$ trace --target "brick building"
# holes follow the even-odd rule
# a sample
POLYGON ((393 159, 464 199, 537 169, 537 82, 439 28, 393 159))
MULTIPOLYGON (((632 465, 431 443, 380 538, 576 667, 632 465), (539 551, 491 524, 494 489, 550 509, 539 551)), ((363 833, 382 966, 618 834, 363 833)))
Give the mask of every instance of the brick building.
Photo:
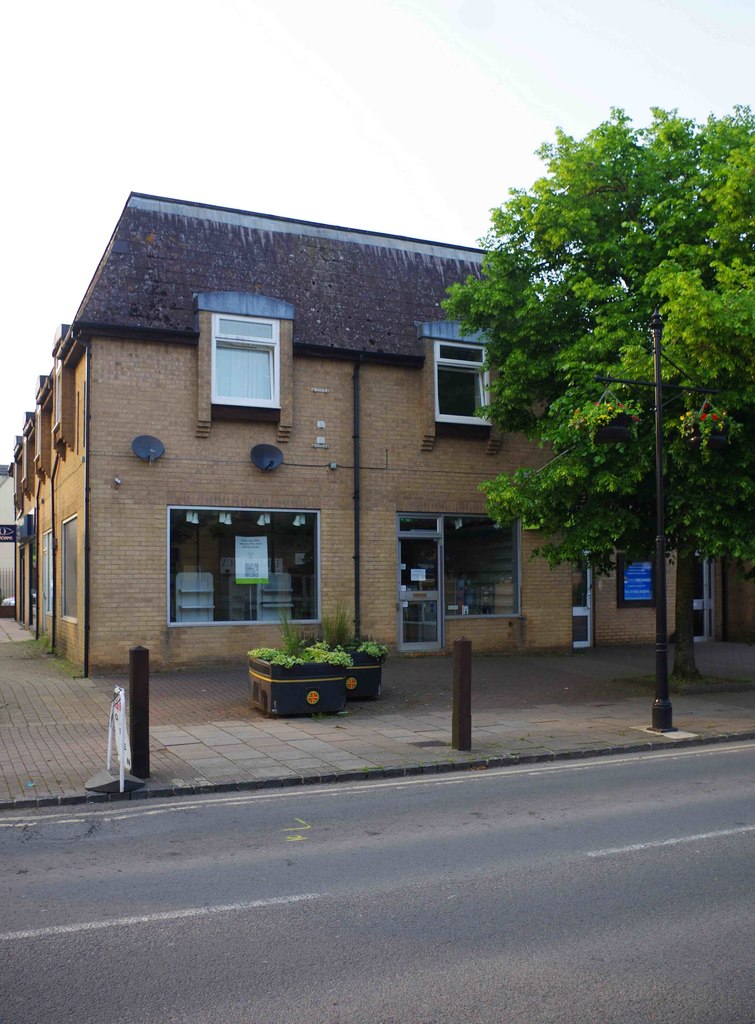
MULTIPOLYGON (((361 632, 407 653, 446 650, 461 634, 473 639, 476 650, 565 649, 575 645, 653 639, 652 580, 644 562, 623 568, 619 579, 603 579, 593 588, 586 567, 552 569, 529 557, 539 538, 516 523, 498 527, 487 518, 479 482, 543 458, 519 436, 501 435, 474 412, 485 404, 484 338, 461 336, 457 324, 445 320, 441 304, 448 285, 480 272, 479 250, 131 194, 74 321, 55 336, 52 374, 39 380, 35 412, 28 415, 14 452, 19 616, 78 666, 122 666, 136 643, 149 647, 153 664, 165 666, 241 658, 249 647, 278 642, 280 616, 317 627, 322 611, 350 607, 361 632)), ((706 636, 720 636, 725 628, 723 594, 737 583, 717 566, 702 563, 701 627, 706 636)))

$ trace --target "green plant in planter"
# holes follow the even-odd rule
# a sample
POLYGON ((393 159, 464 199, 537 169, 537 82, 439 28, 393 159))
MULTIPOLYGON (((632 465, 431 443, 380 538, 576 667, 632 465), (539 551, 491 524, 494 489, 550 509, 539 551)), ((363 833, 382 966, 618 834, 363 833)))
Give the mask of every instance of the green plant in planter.
POLYGON ((691 447, 699 447, 704 459, 710 458, 711 449, 718 449, 726 446, 729 436, 736 434, 740 425, 730 418, 726 410, 716 408, 706 401, 699 409, 686 411, 680 418, 679 423, 680 434, 691 447))
POLYGON ((607 427, 617 422, 631 428, 639 421, 639 407, 631 402, 621 402, 612 397, 607 399, 603 399, 574 410, 568 424, 576 430, 585 432, 589 437, 591 441, 595 440, 597 432, 602 428, 607 427))
POLYGON ((371 640, 367 640, 361 642, 355 649, 357 653, 365 654, 381 662, 383 662, 387 656, 389 648, 385 645, 371 640))
POLYGON ((284 650, 276 648, 255 648, 248 651, 248 658, 264 661, 270 664, 289 668, 313 663, 326 664, 347 668, 352 665, 352 660, 349 654, 341 649, 331 649, 321 643, 316 643, 300 648, 297 654, 291 654, 284 650))
POLYGON ((340 647, 344 648, 353 646, 355 642, 354 631, 354 617, 352 611, 346 605, 338 604, 332 613, 323 613, 321 620, 321 640, 332 648, 340 647))
POLYGON ((307 646, 315 640, 315 637, 304 629, 301 625, 294 623, 284 614, 282 613, 279 624, 281 635, 281 646, 283 651, 287 654, 293 656, 298 656, 302 648, 307 646))

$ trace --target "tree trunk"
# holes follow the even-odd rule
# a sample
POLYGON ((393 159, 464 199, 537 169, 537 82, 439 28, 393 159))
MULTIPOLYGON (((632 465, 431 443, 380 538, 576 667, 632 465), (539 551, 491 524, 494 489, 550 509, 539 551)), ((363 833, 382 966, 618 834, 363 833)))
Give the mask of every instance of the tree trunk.
POLYGON ((675 625, 676 640, 674 649, 673 676, 685 680, 698 678, 700 674, 695 662, 693 604, 696 569, 696 557, 693 552, 685 554, 677 554, 676 569, 676 602, 675 625))

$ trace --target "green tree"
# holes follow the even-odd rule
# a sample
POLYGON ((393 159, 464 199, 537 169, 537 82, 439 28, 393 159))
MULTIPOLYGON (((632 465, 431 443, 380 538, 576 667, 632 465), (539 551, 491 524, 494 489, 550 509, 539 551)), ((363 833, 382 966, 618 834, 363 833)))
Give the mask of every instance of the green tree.
POLYGON ((615 549, 646 558, 655 548, 655 449, 653 389, 616 384, 606 396, 595 375, 653 381, 652 341, 647 324, 656 306, 664 319, 663 351, 666 544, 675 557, 677 582, 675 676, 696 675, 692 637, 692 594, 695 553, 748 563, 755 555, 755 300, 753 255, 755 239, 755 122, 749 108, 735 107, 732 114, 700 124, 656 108, 648 128, 636 129, 621 109, 579 141, 558 130, 555 142, 538 150, 548 170, 529 190, 511 190, 508 202, 493 212, 482 276, 452 288, 445 306, 448 316, 462 321, 465 331, 485 331, 492 379, 489 415, 502 430, 521 432, 544 448, 541 463, 484 484, 491 514, 501 521, 519 518, 541 529, 544 540, 537 552, 554 564, 579 558, 587 550, 596 572, 610 570, 615 549), (588 431, 576 428, 574 413, 607 399, 638 403, 634 441, 610 445, 594 444, 588 431), (682 415, 702 413, 705 400, 729 416, 728 446, 715 455, 705 444, 693 449, 682 436, 682 415), (708 396, 690 389, 692 385, 711 389, 708 396))

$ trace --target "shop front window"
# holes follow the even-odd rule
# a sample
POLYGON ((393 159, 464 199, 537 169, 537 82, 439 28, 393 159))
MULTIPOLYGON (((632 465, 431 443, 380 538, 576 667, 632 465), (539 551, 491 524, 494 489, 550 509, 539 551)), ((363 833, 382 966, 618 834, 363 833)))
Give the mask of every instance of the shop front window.
POLYGON ((288 511, 183 507, 169 509, 170 580, 169 621, 176 624, 219 622, 277 622, 284 618, 294 621, 310 621, 318 618, 318 513, 310 511, 288 511))
POLYGON ((516 531, 515 526, 499 527, 488 518, 473 516, 444 516, 444 560, 445 608, 447 617, 470 615, 510 615, 519 613, 519 600, 516 531))
POLYGON ((77 619, 78 572, 77 523, 77 517, 73 517, 62 523, 62 614, 64 618, 77 619))

